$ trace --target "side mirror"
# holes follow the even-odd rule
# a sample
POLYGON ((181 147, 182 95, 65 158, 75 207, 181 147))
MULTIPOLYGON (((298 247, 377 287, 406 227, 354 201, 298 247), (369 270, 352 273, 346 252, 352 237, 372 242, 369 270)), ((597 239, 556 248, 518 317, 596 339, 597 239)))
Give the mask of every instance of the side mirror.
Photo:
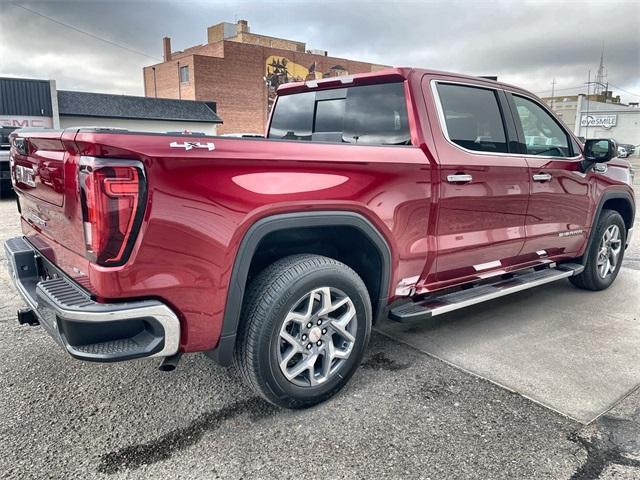
POLYGON ((617 143, 611 139, 589 139, 585 141, 584 148, 584 157, 587 162, 594 163, 601 163, 606 162, 617 156, 617 143))

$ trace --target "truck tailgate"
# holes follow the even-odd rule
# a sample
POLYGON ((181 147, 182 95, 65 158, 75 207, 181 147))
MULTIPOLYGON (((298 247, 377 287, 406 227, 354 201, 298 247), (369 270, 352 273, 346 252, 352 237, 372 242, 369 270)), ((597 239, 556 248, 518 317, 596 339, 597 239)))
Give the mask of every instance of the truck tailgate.
POLYGON ((32 136, 26 137, 20 137, 19 150, 14 149, 14 177, 16 182, 15 189, 37 200, 61 207, 64 201, 64 164, 65 150, 62 140, 62 131, 40 131, 32 136))

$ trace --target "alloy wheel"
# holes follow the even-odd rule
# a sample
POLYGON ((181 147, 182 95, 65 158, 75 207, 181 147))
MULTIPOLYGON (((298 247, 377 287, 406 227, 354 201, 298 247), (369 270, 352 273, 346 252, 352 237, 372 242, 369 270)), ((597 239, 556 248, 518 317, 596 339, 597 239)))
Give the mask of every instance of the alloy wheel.
POLYGON ((324 383, 335 375, 351 354, 356 340, 357 322, 356 309, 352 300, 342 291, 333 287, 321 287, 312 290, 303 296, 287 314, 281 326, 277 348, 278 363, 283 374, 289 381, 299 386, 311 387, 324 383))
POLYGON ((610 276, 615 270, 619 260, 622 247, 621 233, 618 225, 610 225, 605 231, 601 239, 598 251, 597 263, 596 263, 599 276, 604 279, 610 276))

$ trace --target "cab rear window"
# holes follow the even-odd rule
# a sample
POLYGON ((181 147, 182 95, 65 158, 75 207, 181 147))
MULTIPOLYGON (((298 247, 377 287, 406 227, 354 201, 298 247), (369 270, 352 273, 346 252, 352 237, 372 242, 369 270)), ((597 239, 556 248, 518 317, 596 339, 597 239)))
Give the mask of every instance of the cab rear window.
POLYGON ((410 145, 410 136, 403 83, 389 83, 301 93, 279 97, 274 110, 268 136, 270 138, 290 140, 375 145, 410 145))

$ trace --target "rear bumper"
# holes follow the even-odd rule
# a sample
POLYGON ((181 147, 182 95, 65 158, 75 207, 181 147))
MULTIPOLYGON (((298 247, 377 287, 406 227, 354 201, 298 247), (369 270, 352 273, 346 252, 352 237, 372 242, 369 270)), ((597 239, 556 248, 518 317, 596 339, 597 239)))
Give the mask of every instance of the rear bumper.
POLYGON ((171 356, 177 353, 180 336, 180 323, 174 312, 166 305, 156 300, 148 300, 108 304, 96 302, 80 287, 44 257, 22 237, 16 237, 6 241, 4 246, 12 279, 33 314, 27 312, 73 357, 88 361, 105 362, 129 360, 134 358, 171 356))

